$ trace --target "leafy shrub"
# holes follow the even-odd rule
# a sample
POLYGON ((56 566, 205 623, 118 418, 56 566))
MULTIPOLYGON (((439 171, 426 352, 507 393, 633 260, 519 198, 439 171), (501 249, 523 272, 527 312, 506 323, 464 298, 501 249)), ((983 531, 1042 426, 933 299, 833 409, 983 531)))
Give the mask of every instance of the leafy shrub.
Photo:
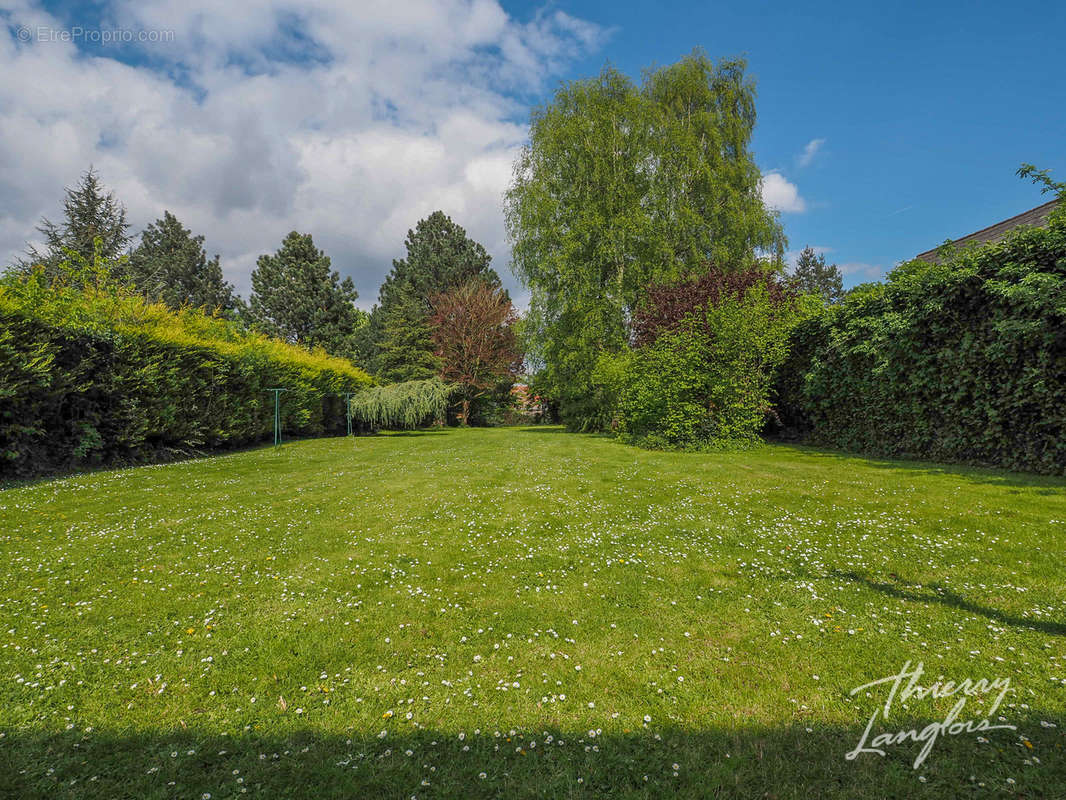
POLYGON ((412 429, 445 419, 449 402, 455 390, 454 386, 443 382, 437 378, 409 381, 371 388, 352 399, 352 416, 361 426, 371 429, 412 429))
POLYGON ((40 270, 23 277, 8 276, 0 286, 0 475, 26 475, 90 464, 142 461, 196 450, 254 443, 273 433, 273 398, 266 388, 285 387, 281 405, 283 431, 294 436, 346 430, 342 393, 358 391, 372 384, 368 375, 348 362, 242 330, 235 324, 191 308, 175 312, 111 283, 107 264, 88 264, 78 259, 62 266, 65 279, 50 283, 40 270))
POLYGON ((758 268, 738 273, 711 272, 697 280, 673 286, 655 287, 648 291, 648 303, 633 316, 634 349, 618 356, 601 358, 595 375, 600 384, 615 395, 617 412, 615 428, 623 439, 649 447, 699 449, 749 446, 757 441, 769 408, 769 395, 775 369, 787 355, 789 331, 809 305, 774 277, 758 268))
POLYGON ((1045 228, 1020 228, 1000 242, 958 251, 944 250, 939 263, 907 262, 892 272, 884 284, 853 291, 846 300, 793 330, 793 359, 782 372, 778 385, 783 407, 792 410, 787 423, 814 442, 874 455, 955 461, 1058 474, 1066 472, 1066 246, 1066 212, 1060 207, 1045 228))

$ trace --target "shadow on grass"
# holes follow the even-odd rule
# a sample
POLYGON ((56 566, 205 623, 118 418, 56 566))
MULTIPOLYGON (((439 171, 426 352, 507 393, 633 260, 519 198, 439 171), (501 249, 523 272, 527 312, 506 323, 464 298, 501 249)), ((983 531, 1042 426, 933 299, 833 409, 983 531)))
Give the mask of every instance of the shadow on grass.
MULTIPOLYGON (((807 721, 780 727, 733 726, 694 731, 648 728, 629 733, 603 734, 559 730, 463 732, 390 730, 384 739, 375 732, 321 733, 309 727, 269 735, 246 732, 227 736, 191 727, 177 730, 46 732, 8 729, 0 742, 0 796, 16 798, 223 798, 249 796, 276 798, 578 798, 742 797, 761 798, 884 798, 988 796, 1007 790, 1018 797, 1052 797, 1066 787, 1066 718, 1034 712, 1016 718, 1010 708, 1003 711, 1018 730, 989 730, 983 745, 972 732, 939 737, 919 770, 911 766, 922 745, 913 741, 887 748, 885 757, 864 753, 854 760, 844 758, 862 739, 868 716, 880 701, 871 700, 855 713, 861 723, 829 726, 807 721)), ((899 718, 874 728, 872 734, 922 728, 939 718, 899 718)), ((981 719, 977 710, 958 719, 981 719)))
POLYGON ((900 477, 924 475, 948 477, 973 483, 1024 489, 1031 493, 1042 495, 1066 494, 1066 477, 1019 472, 996 468, 903 459, 898 460, 785 441, 767 440, 779 449, 793 450, 804 455, 836 460, 852 459, 866 466, 900 473, 900 477))
MULTIPOLYGON (((199 449, 169 449, 141 457, 116 458, 103 463, 77 465, 27 476, 11 476, 0 479, 0 490, 27 487, 63 479, 78 478, 95 474, 152 466, 175 465, 258 451, 269 452, 279 450, 270 439, 264 439, 223 447, 199 449)), ((327 432, 319 436, 310 436, 285 438, 279 449, 294 444, 332 438, 345 438, 343 433, 327 432)))
POLYGON ((939 583, 935 582, 919 585, 923 591, 914 591, 913 585, 899 580, 893 583, 875 581, 854 571, 845 571, 835 570, 830 573, 831 577, 862 584, 878 592, 895 598, 922 603, 935 603, 985 617, 1001 624, 1013 627, 1032 630, 1055 636, 1066 636, 1066 623, 1049 620, 1022 618, 991 607, 982 605, 969 600, 939 583))

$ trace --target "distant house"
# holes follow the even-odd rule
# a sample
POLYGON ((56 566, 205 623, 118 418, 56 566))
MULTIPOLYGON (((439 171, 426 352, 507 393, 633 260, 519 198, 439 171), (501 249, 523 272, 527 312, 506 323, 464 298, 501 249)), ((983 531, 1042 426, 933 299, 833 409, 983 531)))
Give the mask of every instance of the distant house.
MULTIPOLYGON (((999 241, 1011 230, 1021 226, 1031 226, 1040 227, 1045 225, 1048 217, 1059 201, 1053 200, 1008 219, 951 241, 955 246, 962 247, 971 244, 984 244, 999 241)), ((914 258, 931 262, 938 262, 937 253, 938 247, 919 254, 914 258)))

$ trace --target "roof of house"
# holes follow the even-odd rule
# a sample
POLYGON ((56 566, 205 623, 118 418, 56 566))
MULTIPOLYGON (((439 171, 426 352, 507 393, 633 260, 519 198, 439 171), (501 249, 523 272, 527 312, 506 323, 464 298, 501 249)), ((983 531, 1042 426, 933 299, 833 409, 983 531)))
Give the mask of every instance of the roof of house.
MULTIPOLYGON (((1003 238, 1010 230, 1022 226, 1043 226, 1052 210, 1059 201, 1052 200, 1046 203, 1000 222, 951 241, 956 246, 964 246, 972 243, 983 244, 997 241, 1003 238)), ((939 246, 919 254, 914 258, 929 261, 936 261, 939 246)))

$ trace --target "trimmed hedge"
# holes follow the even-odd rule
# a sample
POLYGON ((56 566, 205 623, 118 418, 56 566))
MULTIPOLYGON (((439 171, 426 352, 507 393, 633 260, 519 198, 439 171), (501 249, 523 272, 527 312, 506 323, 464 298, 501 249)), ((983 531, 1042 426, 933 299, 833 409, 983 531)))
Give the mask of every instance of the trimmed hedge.
POLYGON ((784 424, 813 442, 871 455, 957 462, 1066 475, 1066 212, 1061 207, 1045 228, 1022 228, 998 243, 941 253, 941 264, 912 261, 896 267, 884 284, 859 287, 842 303, 801 324, 792 332, 792 355, 778 378, 779 407, 784 424))
POLYGON ((371 377, 347 361, 304 350, 242 329, 235 324, 190 308, 177 313, 112 284, 99 264, 85 289, 47 283, 40 272, 23 279, 8 278, 0 286, 0 476, 23 476, 96 464, 140 462, 191 453, 205 449, 247 445, 273 436, 274 400, 267 388, 282 387, 282 429, 287 437, 346 431, 344 392, 357 392, 371 385, 371 377))

